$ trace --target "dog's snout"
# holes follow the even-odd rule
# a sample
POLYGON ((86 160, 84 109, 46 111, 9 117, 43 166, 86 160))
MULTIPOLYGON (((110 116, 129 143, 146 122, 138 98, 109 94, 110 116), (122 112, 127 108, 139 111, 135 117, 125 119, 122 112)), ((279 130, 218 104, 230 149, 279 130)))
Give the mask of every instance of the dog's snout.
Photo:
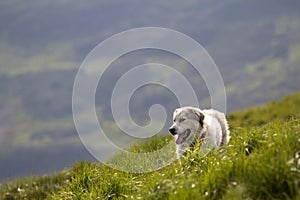
POLYGON ((176 133, 176 129, 173 127, 172 126, 169 130, 169 132, 173 135, 177 134, 176 133))

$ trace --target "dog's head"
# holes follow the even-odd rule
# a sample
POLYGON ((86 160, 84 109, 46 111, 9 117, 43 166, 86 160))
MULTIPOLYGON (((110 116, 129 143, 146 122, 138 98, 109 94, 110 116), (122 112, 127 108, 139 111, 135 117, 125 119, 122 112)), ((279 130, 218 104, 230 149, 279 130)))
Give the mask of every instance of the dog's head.
POLYGON ((175 110, 173 114, 173 123, 171 127, 170 126, 169 131, 174 137, 175 135, 176 144, 178 145, 184 143, 184 142, 192 140, 199 128, 203 127, 203 124, 204 116, 200 109, 192 107, 183 107, 175 110))

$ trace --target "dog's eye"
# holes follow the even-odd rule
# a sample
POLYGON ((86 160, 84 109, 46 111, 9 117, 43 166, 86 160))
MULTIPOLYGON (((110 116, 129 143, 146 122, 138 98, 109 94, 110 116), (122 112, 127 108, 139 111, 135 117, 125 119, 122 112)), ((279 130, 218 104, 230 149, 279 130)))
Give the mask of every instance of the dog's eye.
POLYGON ((182 118, 178 121, 181 122, 186 121, 184 120, 186 119, 182 118))

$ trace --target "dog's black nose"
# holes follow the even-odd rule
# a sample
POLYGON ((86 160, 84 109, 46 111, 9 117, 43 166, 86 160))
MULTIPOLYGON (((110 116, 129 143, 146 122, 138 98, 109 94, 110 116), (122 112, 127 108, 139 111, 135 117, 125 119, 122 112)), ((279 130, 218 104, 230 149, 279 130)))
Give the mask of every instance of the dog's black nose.
POLYGON ((176 133, 176 129, 174 128, 170 128, 169 131, 172 135, 175 135, 176 133))

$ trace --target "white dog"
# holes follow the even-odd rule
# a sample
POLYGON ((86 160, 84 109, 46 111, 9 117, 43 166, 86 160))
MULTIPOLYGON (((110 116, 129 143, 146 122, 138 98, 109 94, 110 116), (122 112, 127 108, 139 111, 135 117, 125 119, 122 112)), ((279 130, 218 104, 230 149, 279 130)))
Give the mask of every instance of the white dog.
POLYGON ((183 107, 175 110, 173 114, 173 124, 168 131, 175 137, 176 148, 176 152, 179 160, 181 156, 186 154, 187 149, 193 149, 197 141, 203 140, 206 145, 206 147, 212 148, 217 147, 228 144, 230 138, 228 124, 224 114, 213 109, 207 110, 200 110, 199 108, 191 107, 183 107))

